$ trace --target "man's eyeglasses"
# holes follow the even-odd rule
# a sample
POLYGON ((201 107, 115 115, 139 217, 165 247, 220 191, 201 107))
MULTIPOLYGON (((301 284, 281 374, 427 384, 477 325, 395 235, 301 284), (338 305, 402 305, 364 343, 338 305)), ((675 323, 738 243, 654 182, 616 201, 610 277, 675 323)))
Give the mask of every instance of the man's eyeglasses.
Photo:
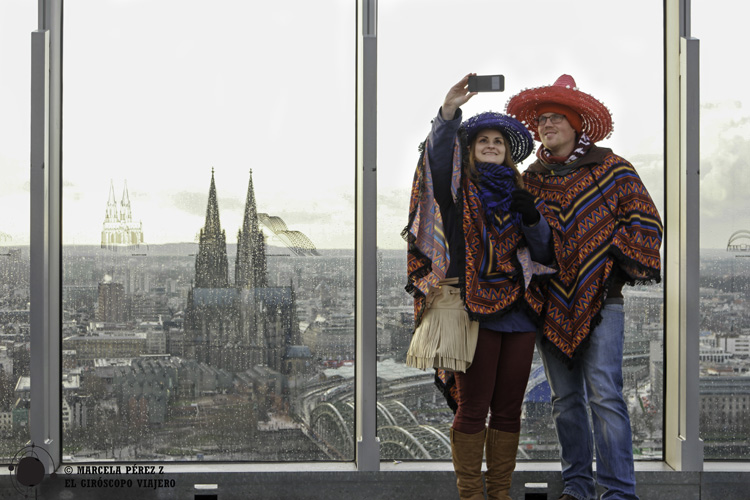
POLYGON ((554 113, 547 116, 539 116, 535 121, 537 126, 543 126, 548 119, 552 124, 557 124, 561 123, 565 116, 561 114, 554 113))

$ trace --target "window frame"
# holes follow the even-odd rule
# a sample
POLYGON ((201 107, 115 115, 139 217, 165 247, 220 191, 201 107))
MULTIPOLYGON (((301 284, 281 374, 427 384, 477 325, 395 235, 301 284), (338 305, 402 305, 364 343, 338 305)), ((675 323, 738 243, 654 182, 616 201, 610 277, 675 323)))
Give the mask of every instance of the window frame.
POLYGON ((47 454, 41 454, 40 458, 52 470, 54 465, 47 462, 51 459, 54 464, 60 464, 62 451, 61 378, 61 229, 62 105, 62 0, 39 0, 38 30, 32 33, 30 153, 30 333, 31 341, 30 364, 31 396, 30 433, 32 444, 46 448, 47 454))
MULTIPOLYGON (((690 471, 703 470, 703 449, 698 433, 699 402, 698 371, 698 266, 699 262, 698 171, 698 41, 690 37, 690 0, 664 0, 665 102, 665 173, 664 306, 665 316, 664 463, 675 470, 690 471)), ((39 27, 32 35, 31 162, 31 351, 32 404, 31 434, 34 445, 45 447, 55 464, 48 463, 48 470, 52 471, 62 463, 61 372, 61 268, 62 72, 62 30, 63 0, 39 0, 39 27)), ((336 464, 274 464, 274 470, 342 470, 377 471, 382 468, 376 431, 376 302, 377 284, 376 230, 377 18, 377 0, 357 0, 356 39, 356 115, 355 119, 356 163, 356 324, 355 431, 357 439, 354 463, 336 464)), ((207 470, 204 464, 169 465, 170 469, 207 470)), ((440 471, 448 465, 429 463, 428 468, 440 471)), ((526 467, 543 467, 535 462, 526 467)))
POLYGON ((701 471, 703 467, 703 445, 699 432, 699 265, 700 256, 699 235, 700 228, 699 197, 699 65, 698 40, 690 37, 690 0, 664 0, 665 19, 664 38, 665 62, 664 76, 665 88, 665 146, 664 287, 664 367, 664 431, 663 439, 664 461, 676 471, 701 471))

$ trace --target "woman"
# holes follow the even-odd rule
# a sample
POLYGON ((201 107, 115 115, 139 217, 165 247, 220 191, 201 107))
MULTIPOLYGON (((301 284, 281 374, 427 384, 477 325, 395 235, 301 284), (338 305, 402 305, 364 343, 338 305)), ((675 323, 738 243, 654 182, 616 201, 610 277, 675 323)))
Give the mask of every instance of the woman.
POLYGON ((477 93, 467 91, 468 74, 450 89, 433 124, 415 175, 409 223, 404 233, 409 243, 409 284, 406 289, 415 296, 415 314, 418 324, 424 311, 426 294, 442 280, 458 277, 470 318, 479 321, 479 332, 474 357, 465 373, 455 372, 453 391, 444 391, 455 413, 450 435, 454 467, 461 499, 484 499, 481 470, 484 447, 487 455, 486 481, 488 498, 507 500, 519 439, 521 407, 529 374, 535 339, 536 324, 543 302, 541 279, 531 276, 554 272, 536 262, 549 263, 554 259, 546 209, 525 190, 516 164, 526 158, 533 149, 533 139, 524 125, 509 116, 491 112, 481 113, 461 124, 461 107, 477 93))

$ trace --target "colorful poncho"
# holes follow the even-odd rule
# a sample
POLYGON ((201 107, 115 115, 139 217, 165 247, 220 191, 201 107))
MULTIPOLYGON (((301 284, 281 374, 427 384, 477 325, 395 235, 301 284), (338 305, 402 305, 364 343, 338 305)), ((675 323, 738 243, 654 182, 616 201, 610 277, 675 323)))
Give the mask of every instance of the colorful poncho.
POLYGON ((632 165, 609 150, 593 146, 589 152, 577 162, 576 168, 565 175, 555 176, 537 160, 523 174, 526 187, 531 193, 545 200, 545 205, 556 214, 555 220, 548 221, 554 233, 555 253, 560 270, 549 282, 543 327, 544 336, 568 358, 573 358, 577 350, 585 341, 600 319, 600 313, 615 275, 613 271, 616 264, 621 269, 627 283, 660 281, 660 248, 662 237, 662 224, 654 204, 641 180, 632 165))
MULTIPOLYGON (((554 270, 531 261, 522 233, 508 212, 498 212, 496 224, 487 224, 478 194, 477 186, 466 176, 462 176, 462 153, 465 147, 457 136, 454 147, 452 182, 451 190, 454 202, 461 207, 463 232, 466 252, 465 281, 465 305, 472 319, 499 317, 516 307, 522 307, 536 319, 540 317, 544 303, 543 280, 534 277, 552 274, 554 270)), ((424 311, 425 295, 446 276, 450 260, 440 208, 434 196, 432 177, 425 142, 415 174, 412 188, 408 224, 402 233, 408 244, 407 272, 408 278, 407 291, 414 296, 415 324, 419 324, 424 311)), ((537 207, 547 219, 553 220, 555 216, 539 199, 537 207)))

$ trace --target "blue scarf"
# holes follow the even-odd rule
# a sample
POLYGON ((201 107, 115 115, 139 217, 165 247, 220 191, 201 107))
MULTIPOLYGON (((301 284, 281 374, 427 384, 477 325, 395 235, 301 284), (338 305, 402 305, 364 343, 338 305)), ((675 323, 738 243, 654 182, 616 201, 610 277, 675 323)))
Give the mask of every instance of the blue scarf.
MULTIPOLYGON (((501 223, 495 217, 505 212, 510 212, 509 208, 512 200, 511 194, 517 187, 514 170, 508 166, 489 163, 476 163, 476 167, 480 177, 477 186, 478 194, 482 204, 487 221, 498 229, 501 223)), ((512 212, 510 216, 512 223, 520 229, 522 220, 520 213, 512 212)))

